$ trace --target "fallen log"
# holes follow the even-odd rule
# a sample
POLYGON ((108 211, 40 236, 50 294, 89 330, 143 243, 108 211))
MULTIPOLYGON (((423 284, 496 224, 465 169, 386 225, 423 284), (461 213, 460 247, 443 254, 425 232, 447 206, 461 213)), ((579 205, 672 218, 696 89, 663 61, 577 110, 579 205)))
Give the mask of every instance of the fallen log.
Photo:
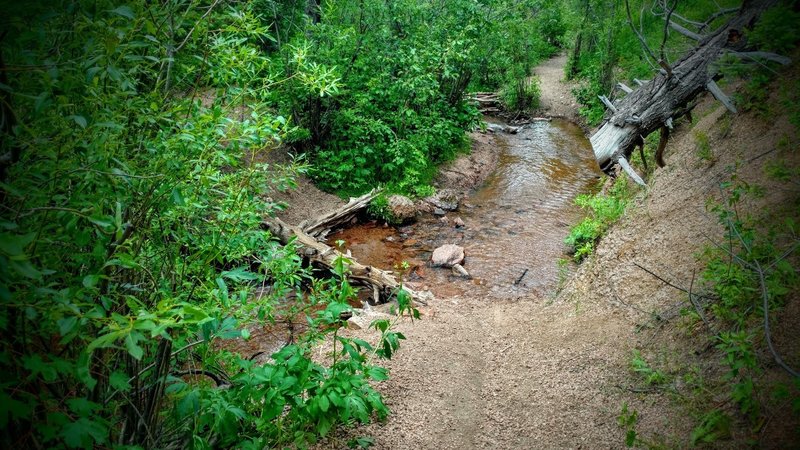
POLYGON ((349 270, 348 278, 356 285, 366 286, 373 294, 373 300, 374 304, 385 303, 394 299, 401 289, 407 293, 413 302, 424 305, 433 297, 429 292, 418 292, 402 285, 392 273, 370 266, 364 265, 324 243, 319 241, 299 227, 289 225, 277 218, 270 218, 264 222, 264 226, 284 245, 295 239, 297 253, 315 266, 331 271, 339 258, 345 258, 346 264, 349 270))
POLYGON ((322 215, 310 220, 301 222, 299 228, 306 234, 315 238, 324 240, 325 236, 333 229, 339 227, 349 224, 362 210, 368 206, 370 202, 380 194, 380 190, 375 189, 360 197, 352 198, 345 206, 327 214, 322 215))
MULTIPOLYGON (((697 46, 666 70, 660 70, 651 81, 639 83, 639 87, 619 102, 609 118, 590 139, 596 159, 601 169, 607 173, 613 173, 614 166, 619 164, 631 175, 631 171, 627 162, 637 142, 654 131, 663 127, 669 119, 678 117, 678 110, 689 111, 685 106, 701 93, 716 87, 713 81, 715 70, 712 64, 727 51, 739 51, 744 45, 745 28, 753 25, 763 11, 775 4, 777 0, 746 0, 737 15, 711 34, 701 39, 697 46)), ((642 183, 641 179, 636 175, 636 181, 642 183)))

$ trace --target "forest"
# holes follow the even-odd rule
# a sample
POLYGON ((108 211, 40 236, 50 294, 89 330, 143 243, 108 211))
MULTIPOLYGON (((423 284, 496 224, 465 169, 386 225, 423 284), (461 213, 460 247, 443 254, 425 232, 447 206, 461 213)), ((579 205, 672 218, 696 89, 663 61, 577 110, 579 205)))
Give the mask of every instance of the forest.
MULTIPOLYGON (((797 271, 799 79, 796 67, 800 3, 791 0, 189 0, 55 0, 3 3, 0 37, 0 440, 5 448, 445 448, 455 445, 380 434, 396 416, 412 414, 406 404, 429 378, 408 372, 400 358, 438 358, 437 334, 481 319, 440 307, 450 296, 478 304, 494 282, 487 272, 512 264, 488 259, 528 244, 550 255, 538 264, 515 265, 507 289, 538 304, 564 304, 564 318, 591 302, 566 300, 585 277, 614 278, 621 272, 605 259, 621 220, 635 220, 665 188, 657 181, 690 162, 675 162, 685 138, 709 187, 699 206, 712 216, 714 238, 693 237, 692 263, 672 270, 688 278, 675 290, 676 279, 650 266, 637 273, 683 302, 673 319, 693 348, 679 349, 704 363, 682 368, 644 347, 618 347, 625 375, 639 381, 614 397, 608 426, 597 431, 617 447, 666 448, 748 446, 777 448, 800 440, 800 351, 795 331, 800 281, 797 271), (556 128, 569 138, 547 138, 578 156, 551 155, 565 166, 582 166, 563 200, 546 244, 528 238, 527 230, 510 232, 511 248, 483 250, 476 234, 483 177, 448 209, 442 170, 476 155, 480 142, 504 168, 503 150, 522 148, 556 128), (307 186, 342 199, 368 197, 345 220, 417 240, 427 232, 467 247, 462 278, 431 266, 431 249, 382 264, 361 259, 355 238, 335 238, 345 218, 318 235, 285 217, 307 186), (728 39, 706 57, 695 87, 690 68, 680 74, 685 93, 650 124, 659 96, 646 88, 675 80, 684 60, 729 28, 728 39), (739 119, 786 125, 769 145, 756 140, 743 156, 726 161, 724 139, 737 133, 739 119), (561 83, 571 109, 568 114, 548 114, 553 85, 536 71, 549 61, 563 61, 561 83), (630 139, 601 155, 600 133, 632 126, 630 139), (347 320, 385 301, 392 307, 355 332, 347 320), (396 198, 416 204, 433 201, 430 213, 412 212, 420 224, 398 215, 396 198), (663 404, 684 422, 662 426, 646 412, 663 404), (258 346, 265 330, 290 330, 277 348, 258 346), (764 163, 763 181, 748 179, 747 168, 764 163), (415 327, 437 327, 428 341, 415 339, 415 327), (473 284, 454 295, 444 287, 459 283, 473 284), (387 280, 372 292, 369 276, 387 280), (703 120, 719 119, 702 132, 703 120)), ((487 354, 514 363, 523 341, 479 343, 480 333, 469 331, 441 353, 487 354)), ((579 446, 577 440, 483 441, 476 437, 453 448, 537 448, 579 446)), ((635 330, 665 329, 663 305, 647 305, 635 330)), ((532 205, 546 205, 553 182, 525 194, 532 205)), ((467 384, 445 394, 480 409, 467 384)), ((484 218, 488 242, 512 222, 484 218)), ((415 248, 382 236, 383 254, 415 248)), ((555 347, 537 356, 543 362, 566 357, 555 347)), ((528 219, 517 201, 497 207, 528 219)), ((507 390, 509 405, 535 398, 507 390)), ((331 206, 310 200, 313 220, 331 206)), ((506 384, 493 367, 481 362, 481 370, 506 384)), ((539 332, 521 328, 520 339, 539 332)))

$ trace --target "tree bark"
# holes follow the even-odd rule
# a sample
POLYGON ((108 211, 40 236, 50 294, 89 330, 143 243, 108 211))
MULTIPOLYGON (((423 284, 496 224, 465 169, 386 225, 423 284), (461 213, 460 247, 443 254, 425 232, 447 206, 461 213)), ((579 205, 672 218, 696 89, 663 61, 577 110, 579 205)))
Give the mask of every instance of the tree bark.
POLYGON ((628 159, 638 140, 661 128, 670 119, 676 116, 682 108, 704 91, 708 90, 716 71, 710 66, 727 50, 739 50, 744 44, 744 29, 752 26, 764 10, 776 3, 776 0, 751 0, 745 2, 738 14, 725 25, 700 41, 698 45, 671 67, 669 71, 663 70, 653 78, 625 97, 617 106, 617 110, 611 116, 590 139, 599 167, 607 173, 611 173, 615 165, 620 163, 621 159, 628 159))

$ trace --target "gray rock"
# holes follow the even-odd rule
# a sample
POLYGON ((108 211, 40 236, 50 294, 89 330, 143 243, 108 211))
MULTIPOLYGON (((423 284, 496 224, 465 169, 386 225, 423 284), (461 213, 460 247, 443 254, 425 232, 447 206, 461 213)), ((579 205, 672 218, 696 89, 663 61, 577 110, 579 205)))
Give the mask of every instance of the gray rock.
POLYGON ((371 323, 376 320, 389 320, 393 317, 386 313, 375 311, 354 309, 354 315, 347 320, 347 327, 354 330, 368 329, 371 323))
POLYGON ((446 215, 446 211, 442 209, 437 207, 438 208, 434 208, 433 213, 433 214, 438 216, 442 216, 446 215))
POLYGON ((437 266, 452 267, 463 262, 465 255, 463 247, 453 244, 446 244, 434 250, 431 259, 433 266, 437 266))
POLYGON ((400 195, 393 195, 388 198, 388 207, 390 212, 396 221, 403 223, 411 221, 415 219, 417 214, 417 209, 413 201, 407 197, 400 195))

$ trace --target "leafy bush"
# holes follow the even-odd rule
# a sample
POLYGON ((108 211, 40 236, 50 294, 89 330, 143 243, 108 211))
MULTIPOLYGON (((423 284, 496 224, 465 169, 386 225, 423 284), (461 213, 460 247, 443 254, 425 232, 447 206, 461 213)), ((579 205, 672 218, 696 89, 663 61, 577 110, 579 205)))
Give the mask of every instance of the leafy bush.
POLYGON ((538 77, 532 76, 521 80, 517 80, 506 83, 501 90, 500 95, 501 100, 507 109, 514 111, 524 111, 538 108, 540 95, 540 90, 538 77))
MULTIPOLYGON (((2 154, 14 155, 4 166, 0 220, 0 441, 6 447, 227 447, 305 446, 338 426, 383 417, 388 411, 371 383, 386 379, 386 372, 373 361, 392 356, 402 338, 385 321, 374 324, 381 334, 376 346, 338 334, 354 291, 345 278, 347 261, 339 261, 334 281, 316 281, 290 244, 282 247, 262 227, 263 220, 281 207, 268 199, 273 190, 290 188, 302 166, 277 167, 261 162, 295 128, 271 107, 271 84, 275 69, 261 49, 273 40, 247 2, 221 7, 135 1, 124 7, 105 0, 21 4, 9 10, 3 26, 3 62, 21 70, 9 72, 1 87, 4 118, 15 122, 2 130, 2 154), (265 363, 257 363, 240 347, 253 331, 283 321, 306 324, 307 329, 265 363), (324 339, 334 343, 331 359, 312 359, 310 349, 324 339)), ((294 77, 324 97, 337 91, 327 69, 298 61, 294 77)), ((408 299, 400 298, 401 310, 411 311, 408 299)))
MULTIPOLYGON (((527 80, 536 62, 554 53, 564 31, 560 5, 551 0, 499 1, 486 4, 463 0, 442 3, 400 2, 387 6, 383 1, 370 0, 363 2, 338 2, 321 8, 319 22, 311 26, 296 25, 296 31, 281 49, 282 70, 288 81, 277 88, 281 94, 275 96, 281 110, 307 132, 307 139, 293 141, 295 145, 308 152, 313 168, 311 175, 324 189, 344 195, 357 195, 379 184, 407 195, 419 195, 420 191, 427 191, 437 165, 452 158, 465 148, 465 132, 478 126, 480 115, 464 94, 471 88, 497 89, 507 80, 527 80), (324 69, 329 82, 342 88, 320 98, 320 86, 307 83, 303 77, 293 77, 295 70, 324 69)), ((537 85, 519 81, 518 89, 509 90, 509 98, 515 108, 524 109, 536 105, 537 85)))
MULTIPOLYGON (((782 235, 794 236, 797 229, 793 216, 776 222, 759 220, 740 214, 738 205, 746 195, 758 195, 759 189, 738 180, 735 173, 730 181, 722 184, 728 195, 723 202, 712 206, 727 234, 725 246, 709 248, 704 255, 706 266, 702 278, 713 290, 717 298, 709 307, 719 322, 721 329, 715 337, 717 347, 722 353, 724 363, 730 368, 725 378, 730 398, 738 407, 741 414, 754 424, 762 420, 762 405, 757 394, 762 367, 757 357, 757 345, 762 342, 764 318, 782 306, 784 299, 800 285, 800 277, 792 263, 785 258, 789 255, 780 244, 786 242, 782 235)), ((705 414, 692 436, 693 443, 713 441, 729 435, 732 418, 723 411, 714 409, 705 414)))

